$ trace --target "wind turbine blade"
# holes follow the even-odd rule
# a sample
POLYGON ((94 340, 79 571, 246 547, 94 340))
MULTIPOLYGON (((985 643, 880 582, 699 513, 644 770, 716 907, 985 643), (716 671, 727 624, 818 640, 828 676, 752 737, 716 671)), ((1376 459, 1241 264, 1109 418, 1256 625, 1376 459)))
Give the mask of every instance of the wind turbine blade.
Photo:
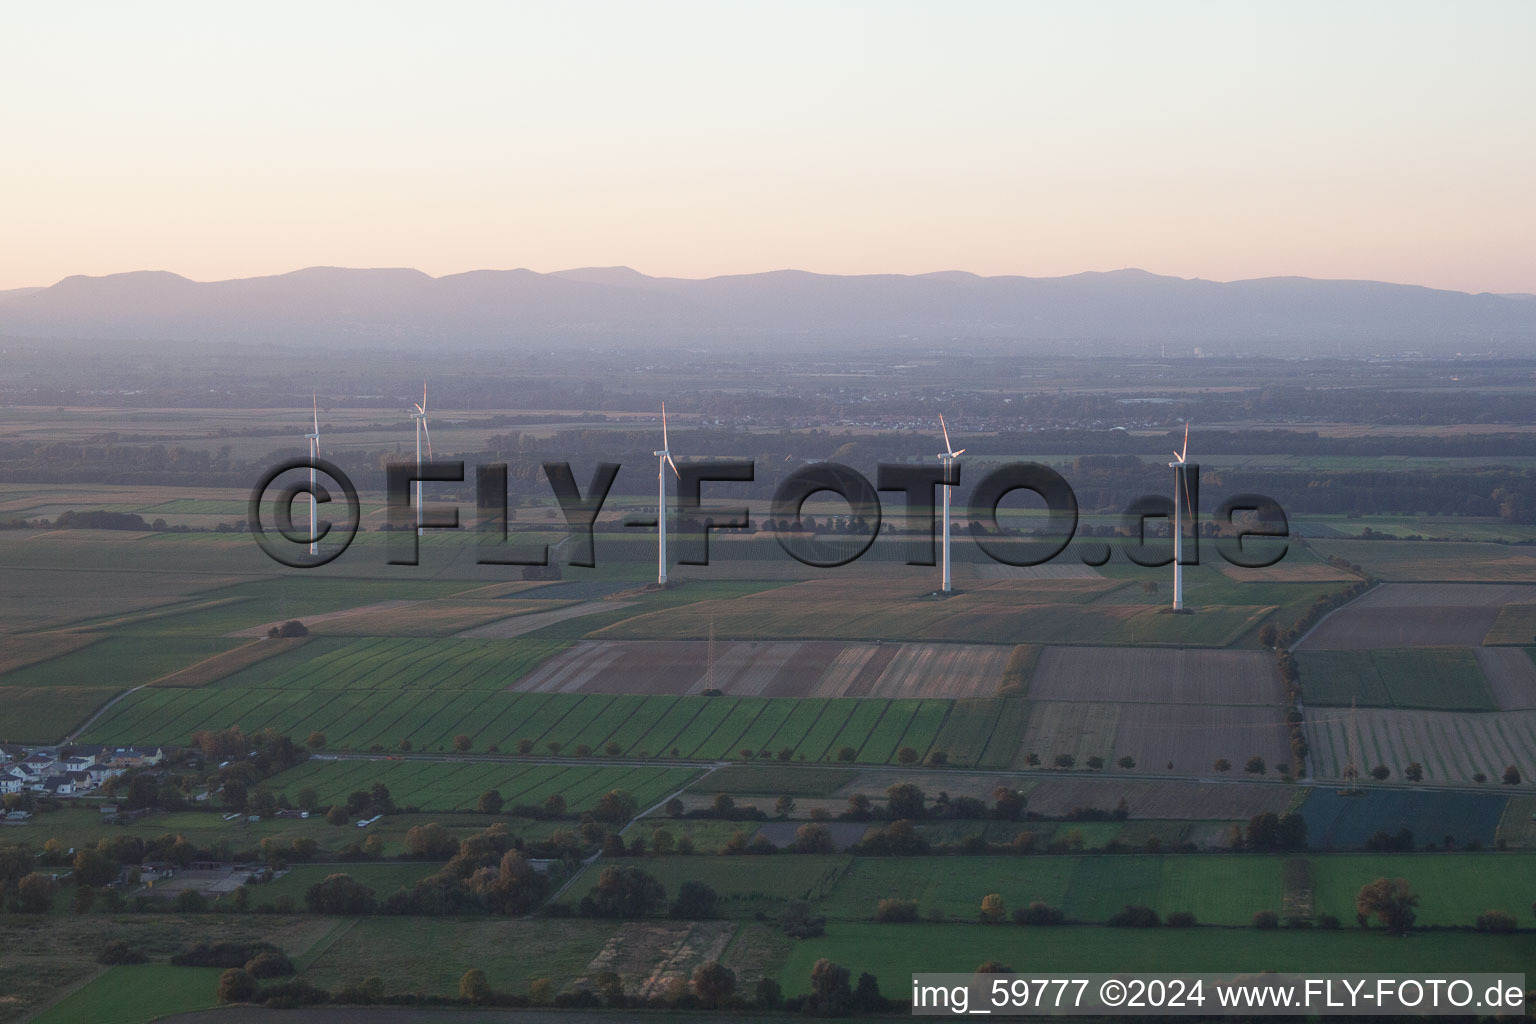
POLYGON ((318 418, 317 393, 312 393, 312 400, 314 419, 314 431, 318 436, 318 418))
POLYGON ((423 385, 423 398, 420 407, 424 415, 427 404, 427 382, 424 378, 423 385))
POLYGON ((675 475, 680 478, 680 471, 671 457, 669 453, 665 458, 667 463, 673 470, 675 475))
POLYGON ((1187 451, 1189 428, 1189 421, 1186 420, 1186 426, 1183 447, 1179 457, 1179 462, 1184 462, 1186 457, 1187 451))
POLYGON ((430 435, 430 431, 426 417, 424 414, 421 421, 427 444, 428 456, 429 460, 433 459, 432 446, 430 435))
POLYGON ((942 412, 939 416, 944 438, 946 452, 951 452, 953 448, 947 433, 947 427, 942 412))
POLYGON ((424 415, 424 410, 421 405, 416 403, 412 403, 414 407, 419 415, 424 415))
POLYGON ((1187 483, 1187 473, 1180 469, 1179 473, 1180 481, 1184 489, 1185 507, 1193 520, 1194 511, 1187 483))
POLYGON ((668 450, 668 444, 667 425, 665 403, 662 403, 662 410, 663 440, 663 451, 668 450))
POLYGON ((1177 451, 1175 451, 1171 454, 1173 454, 1177 462, 1182 464, 1185 458, 1177 451))
POLYGON ((966 451, 966 449, 961 449, 951 453, 953 457, 954 456, 958 456, 966 451))

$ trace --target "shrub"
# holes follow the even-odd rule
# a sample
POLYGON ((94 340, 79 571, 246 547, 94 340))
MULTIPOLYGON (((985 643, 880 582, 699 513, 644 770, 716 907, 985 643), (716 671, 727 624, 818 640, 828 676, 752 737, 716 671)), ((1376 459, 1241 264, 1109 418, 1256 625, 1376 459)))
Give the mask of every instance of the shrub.
POLYGON ((123 940, 114 940, 106 943, 98 955, 97 962, 106 965, 132 964, 143 963, 147 961, 145 954, 140 950, 123 940))
POLYGON ((1112 927, 1157 927, 1162 923, 1156 911, 1149 907, 1141 905, 1126 905, 1122 910, 1110 916, 1105 923, 1112 927))
POLYGON ((1514 916, 1499 910, 1490 910, 1478 916, 1475 925, 1476 929, 1481 932, 1505 933, 1515 931, 1517 927, 1517 922, 1514 916))
POLYGON ((244 968, 253 978, 265 980, 272 978, 288 976, 295 973, 295 967, 289 957, 281 952, 261 952, 245 963, 244 968))
POLYGON ((905 764, 912 764, 918 761, 919 757, 918 751, 914 748, 910 746, 902 746, 898 752, 897 756, 900 763, 905 764))
POLYGON ((885 898, 878 902, 874 920, 883 923, 912 923, 917 921, 919 917, 917 901, 912 900, 885 898))
POLYGON ((1253 914, 1252 923, 1253 927, 1260 929, 1274 929, 1278 928, 1279 924, 1278 916, 1274 911, 1268 910, 1262 910, 1253 914))
POLYGON ((231 968, 224 971, 219 980, 217 991, 217 996, 220 1001, 229 1003, 248 1002, 256 994, 258 987, 257 980, 242 968, 231 968))
POLYGON ((1192 912, 1184 911, 1177 911, 1169 914, 1165 923, 1167 927, 1180 928, 1194 927, 1197 923, 1196 917, 1192 912))
POLYGON ((1024 908, 1016 908, 1012 914, 1012 918, 1016 924, 1034 926, 1052 926, 1064 924, 1064 912, 1041 901, 1034 901, 1024 908))

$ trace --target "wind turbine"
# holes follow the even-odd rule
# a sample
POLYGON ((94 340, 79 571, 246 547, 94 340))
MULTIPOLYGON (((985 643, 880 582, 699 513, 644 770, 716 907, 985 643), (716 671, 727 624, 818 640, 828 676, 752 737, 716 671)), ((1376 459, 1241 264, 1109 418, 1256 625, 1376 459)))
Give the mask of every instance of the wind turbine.
POLYGON ((652 453, 658 457, 658 585, 665 585, 667 578, 666 532, 667 524, 666 491, 665 471, 670 467, 675 474, 680 475, 668 449, 665 403, 662 407, 663 448, 652 453))
POLYGON ((1174 501, 1175 507, 1174 528, 1174 576, 1173 611, 1183 611, 1183 594, 1182 551, 1183 532, 1182 527, 1182 509, 1189 500, 1186 472, 1186 462, 1189 428, 1189 422, 1187 421, 1182 451, 1174 452, 1175 461, 1168 464, 1175 472, 1174 501))
MULTIPOLYGON (((951 593, 950 522, 951 491, 952 487, 948 484, 942 484, 942 517, 941 588, 943 593, 951 593)), ((946 480, 950 477, 950 470, 955 460, 966 449, 954 450, 947 433, 947 426, 941 413, 940 421, 945 443, 945 451, 937 454, 944 467, 946 480)))
POLYGON ((427 386, 424 378, 423 385, 423 398, 419 404, 413 403, 416 410, 411 416, 416 422, 416 467, 418 479, 416 481, 416 514, 418 536, 423 535, 422 481, 419 479, 422 467, 422 439, 425 432, 428 460, 432 459, 430 433, 427 423, 427 386))
POLYGON ((319 455, 319 438, 317 394, 312 393, 314 432, 305 435, 309 441, 310 467, 310 528, 312 539, 309 550, 310 555, 318 555, 317 499, 315 492, 317 481, 315 463, 319 455))

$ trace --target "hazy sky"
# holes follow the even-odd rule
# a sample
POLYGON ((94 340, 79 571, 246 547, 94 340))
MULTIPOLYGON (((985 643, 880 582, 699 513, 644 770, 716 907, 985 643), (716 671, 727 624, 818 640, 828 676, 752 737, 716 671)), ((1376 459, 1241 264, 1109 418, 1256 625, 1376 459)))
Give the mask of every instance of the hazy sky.
POLYGON ((1220 279, 1282 274, 1383 279, 1471 290, 1536 290, 1536 3, 954 3, 710 3, 35 3, 8 7, 0 27, 0 288, 51 283, 68 274, 166 268, 200 280, 282 272, 309 265, 414 266, 436 275, 469 269, 627 264, 652 274, 703 276, 793 267, 836 273, 937 271, 1050 275, 1127 267, 1220 279))

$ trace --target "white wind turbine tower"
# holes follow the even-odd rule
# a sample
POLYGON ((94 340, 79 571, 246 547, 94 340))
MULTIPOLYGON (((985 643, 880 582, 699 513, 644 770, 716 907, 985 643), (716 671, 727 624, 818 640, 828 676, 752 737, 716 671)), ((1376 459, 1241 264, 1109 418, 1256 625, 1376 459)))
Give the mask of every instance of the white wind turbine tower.
POLYGON ((1189 500, 1186 473, 1186 462, 1189 427, 1187 420, 1183 449, 1174 453, 1176 461, 1168 464, 1175 472, 1174 500, 1175 512, 1173 529, 1174 535, 1174 578, 1173 611, 1183 611, 1183 594, 1182 551, 1183 534, 1182 525, 1182 510, 1189 500))
MULTIPOLYGON (((951 578, 950 537, 951 533, 950 517, 951 497, 952 487, 947 484, 942 484, 942 516, 941 589, 944 594, 952 591, 951 578)), ((954 450, 947 433, 947 426, 941 413, 940 420, 946 450, 938 455, 945 469, 945 478, 949 477, 949 471, 955 460, 965 449, 954 450)))
POLYGON ((310 467, 310 530, 312 539, 309 550, 310 555, 318 555, 318 536, 316 486, 316 469, 314 464, 319 456, 319 438, 317 394, 312 394, 312 403, 314 419, 314 432, 305 435, 309 441, 310 467))
MULTIPOLYGON (((422 401, 418 404, 413 403, 416 410, 411 416, 416 422, 416 466, 418 479, 420 477, 422 466, 422 439, 425 432, 428 459, 432 460, 432 452, 429 429, 427 423, 427 387, 424 379, 422 401)), ((418 537, 423 534, 422 480, 416 479, 416 515, 418 537)))
POLYGON ((658 457, 658 585, 664 585, 667 581, 666 531, 667 524, 666 489, 665 471, 670 467, 675 474, 681 476, 671 457, 668 446, 665 403, 662 407, 663 448, 652 453, 658 457))

